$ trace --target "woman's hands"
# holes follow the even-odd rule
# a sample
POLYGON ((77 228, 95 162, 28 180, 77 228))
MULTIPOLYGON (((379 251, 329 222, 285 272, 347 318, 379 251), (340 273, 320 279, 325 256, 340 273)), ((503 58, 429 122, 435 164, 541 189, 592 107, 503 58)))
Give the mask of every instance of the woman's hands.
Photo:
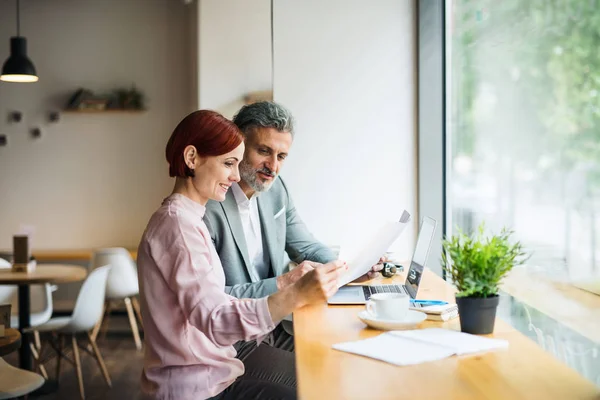
POLYGON ((303 277, 307 273, 316 267, 324 265, 322 264, 305 260, 290 271, 277 277, 276 281, 278 290, 282 290, 287 287, 293 284, 303 277))
POLYGON ((347 268, 346 263, 339 260, 334 261, 317 267, 307 273, 293 285, 298 293, 298 298, 299 302, 297 306, 301 307, 305 305, 322 302, 334 294, 338 290, 337 283, 338 278, 347 268))
POLYGON ((337 278, 348 268, 344 261, 337 260, 326 264, 317 266, 313 269, 307 272, 299 279, 294 283, 282 289, 268 298, 268 305, 271 316, 274 321, 278 321, 290 314, 296 309, 309 304, 321 303, 337 291, 337 278))

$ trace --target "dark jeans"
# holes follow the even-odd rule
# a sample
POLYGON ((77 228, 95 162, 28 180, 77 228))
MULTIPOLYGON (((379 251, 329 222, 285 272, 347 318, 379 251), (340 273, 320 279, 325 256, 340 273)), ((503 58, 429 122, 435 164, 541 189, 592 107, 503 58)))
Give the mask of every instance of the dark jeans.
POLYGON ((274 331, 257 347, 255 342, 239 342, 234 346, 238 352, 237 357, 244 363, 245 373, 237 379, 234 383, 213 399, 224 400, 249 400, 253 399, 278 400, 296 399, 296 382, 295 355, 293 351, 293 338, 279 324, 274 331))
MULTIPOLYGON (((294 353, 294 337, 287 333, 282 324, 278 324, 272 332, 262 341, 261 345, 265 345, 290 352, 294 353)), ((237 358, 243 361, 252 350, 253 352, 256 347, 256 342, 247 342, 239 341, 234 346, 237 352, 237 358)))

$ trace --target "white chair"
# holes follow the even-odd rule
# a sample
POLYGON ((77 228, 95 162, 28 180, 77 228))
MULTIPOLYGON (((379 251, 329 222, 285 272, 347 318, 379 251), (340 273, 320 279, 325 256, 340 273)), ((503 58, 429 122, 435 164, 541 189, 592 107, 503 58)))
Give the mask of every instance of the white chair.
POLYGON ((124 248, 105 248, 96 250, 91 261, 91 267, 92 269, 102 265, 111 265, 112 267, 107 281, 105 311, 102 318, 92 332, 92 336, 95 340, 101 328, 105 333, 108 325, 111 310, 122 300, 125 304, 135 343, 137 349, 141 350, 142 346, 136 316, 141 324, 142 324, 139 302, 136 297, 139 293, 137 270, 135 263, 131 257, 129 251, 124 248))
MULTIPOLYGON (((42 284, 38 285, 30 285, 30 325, 33 327, 40 325, 48 321, 52 317, 53 309, 52 292, 56 290, 55 286, 48 284, 42 284)), ((17 289, 13 300, 11 310, 11 326, 17 328, 19 327, 19 319, 18 314, 19 310, 18 301, 18 296, 17 289)))
MULTIPOLYGON (((33 329, 35 348, 32 347, 33 354, 40 350, 41 344, 39 334, 35 327, 48 321, 52 317, 53 309, 52 292, 56 290, 56 286, 48 284, 30 285, 30 325, 33 329)), ((17 285, 0 285, 0 304, 7 303, 11 303, 11 318, 10 323, 11 327, 20 329, 19 318, 18 289, 17 285)), ((0 269, 11 268, 10 262, 0 258, 0 269)), ((42 368, 40 371, 47 380, 46 371, 42 368)))
POLYGON ((16 398, 28 394, 42 386, 44 382, 44 378, 36 373, 14 367, 9 364, 0 357, 0 400, 16 398))
MULTIPOLYGON (((30 324, 32 327, 43 324, 49 320, 53 312, 52 291, 56 288, 50 284, 30 285, 30 324)), ((11 327, 19 329, 19 319, 18 314, 19 310, 18 299, 18 287, 15 285, 0 285, 0 304, 11 304, 11 327)))
POLYGON ((107 385, 112 386, 111 380, 95 341, 91 336, 90 331, 97 323, 101 317, 105 298, 106 284, 111 266, 107 265, 93 270, 86 279, 81 288, 77 298, 73 313, 70 317, 63 317, 53 318, 36 328, 41 334, 52 333, 52 337, 42 341, 42 347, 38 356, 33 355, 38 366, 54 357, 45 358, 45 351, 48 343, 57 356, 56 379, 59 380, 61 359, 63 358, 75 365, 78 379, 81 399, 85 398, 79 349, 86 351, 96 359, 107 385), (80 333, 86 333, 92 352, 77 342, 76 335, 80 333), (73 351, 73 361, 66 357, 64 344, 65 338, 70 339, 70 344, 73 351))

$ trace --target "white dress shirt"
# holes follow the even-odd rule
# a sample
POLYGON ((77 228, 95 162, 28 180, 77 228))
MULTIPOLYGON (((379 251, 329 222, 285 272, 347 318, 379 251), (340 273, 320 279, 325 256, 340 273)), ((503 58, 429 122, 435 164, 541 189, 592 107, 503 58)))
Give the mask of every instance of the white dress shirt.
POLYGON ((239 211, 249 256, 250 262, 257 273, 260 279, 265 279, 269 277, 270 273, 270 266, 268 258, 268 254, 264 252, 261 226, 258 208, 256 192, 249 200, 237 182, 234 182, 231 187, 239 211))

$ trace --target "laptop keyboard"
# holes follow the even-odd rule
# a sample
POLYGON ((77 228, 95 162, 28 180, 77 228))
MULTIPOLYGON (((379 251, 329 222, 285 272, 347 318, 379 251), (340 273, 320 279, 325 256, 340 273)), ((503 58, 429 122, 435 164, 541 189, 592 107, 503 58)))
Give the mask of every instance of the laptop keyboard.
POLYGON ((366 300, 370 299, 371 295, 378 293, 401 293, 408 294, 404 286, 396 285, 374 285, 372 286, 363 286, 364 295, 366 300))

